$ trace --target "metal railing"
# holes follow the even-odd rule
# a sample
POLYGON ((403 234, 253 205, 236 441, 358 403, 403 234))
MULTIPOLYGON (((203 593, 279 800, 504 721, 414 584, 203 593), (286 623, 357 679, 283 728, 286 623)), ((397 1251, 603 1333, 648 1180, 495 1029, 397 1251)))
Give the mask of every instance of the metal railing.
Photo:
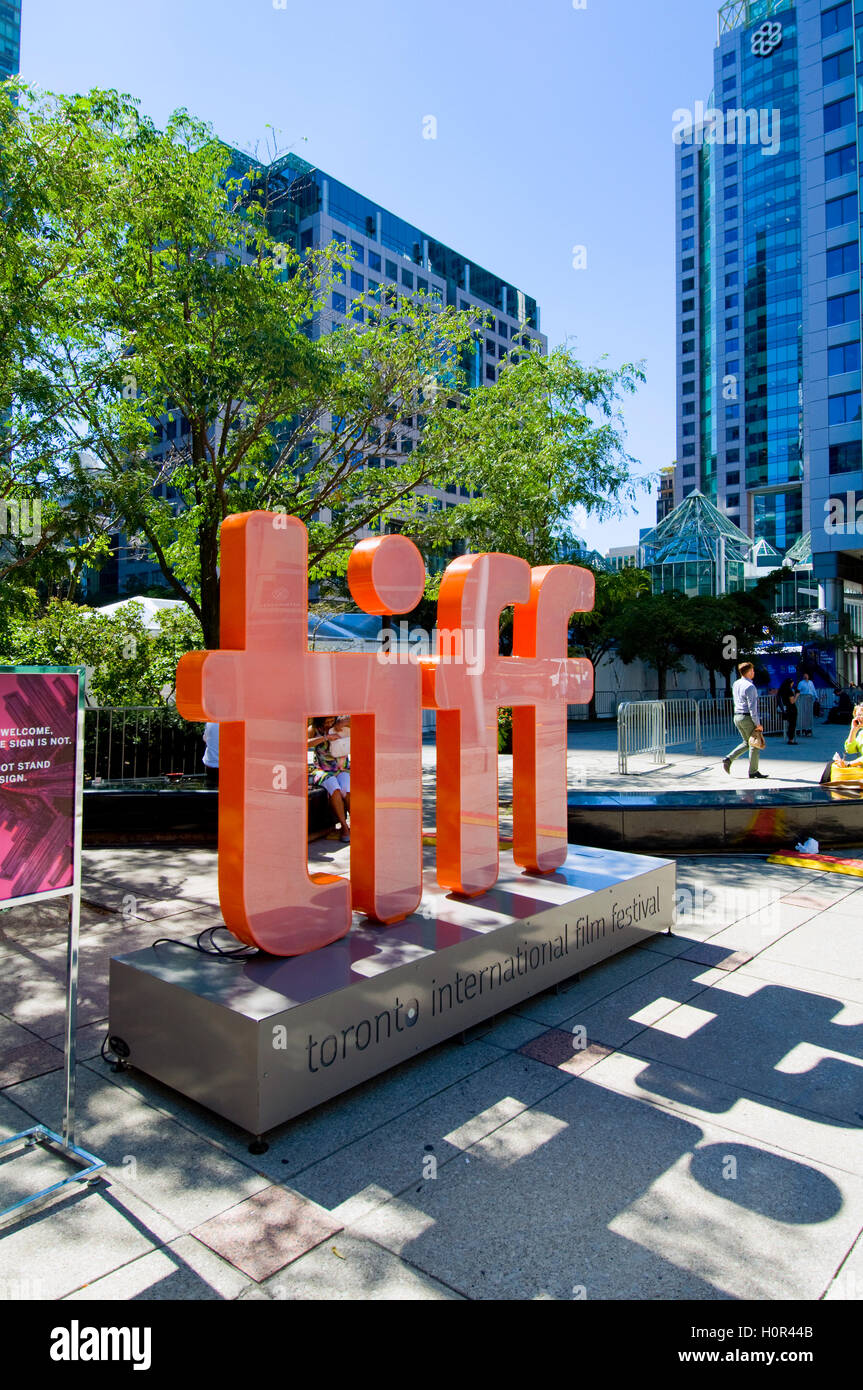
POLYGON ((86 709, 84 735, 85 753, 84 780, 92 782, 152 780, 169 775, 203 774, 203 725, 186 721, 172 707, 102 707, 86 709))
POLYGON ((628 762, 630 757, 641 754, 650 755, 656 765, 664 765, 666 761, 666 704, 660 701, 624 702, 618 709, 618 771, 624 775, 629 771, 628 762))
MULTIPOLYGON (((650 756, 656 765, 666 765, 668 748, 692 745, 697 754, 703 753, 705 743, 734 737, 733 699, 724 697, 715 700, 705 699, 656 700, 622 703, 618 709, 618 771, 625 775, 629 770, 629 759, 635 756, 650 756)), ((776 695, 759 695, 759 716, 766 735, 782 732, 783 723, 776 695)))

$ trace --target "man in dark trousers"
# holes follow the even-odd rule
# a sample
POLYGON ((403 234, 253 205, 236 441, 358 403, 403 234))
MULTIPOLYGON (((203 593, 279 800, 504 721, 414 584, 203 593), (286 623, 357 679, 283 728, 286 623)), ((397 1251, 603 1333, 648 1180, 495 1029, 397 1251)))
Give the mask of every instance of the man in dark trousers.
POLYGON ((763 735, 763 727, 759 719, 757 687, 754 682, 754 665, 745 661, 738 666, 738 679, 733 686, 734 710, 734 723, 743 741, 722 761, 723 770, 730 775, 733 762, 744 753, 749 752, 749 779, 766 779, 766 775, 759 771, 760 748, 750 745, 750 739, 757 734, 763 735))

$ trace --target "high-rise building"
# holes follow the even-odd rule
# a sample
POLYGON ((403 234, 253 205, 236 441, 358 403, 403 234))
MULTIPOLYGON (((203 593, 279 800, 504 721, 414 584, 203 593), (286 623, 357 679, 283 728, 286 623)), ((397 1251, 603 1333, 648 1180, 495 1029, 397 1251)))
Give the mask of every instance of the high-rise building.
POLYGON ((656 510, 656 522, 658 526, 673 509, 675 504, 675 466, 671 465, 660 470, 659 487, 656 510))
POLYGON ((0 0, 0 81, 18 73, 20 54, 21 11, 19 0, 0 0))
MULTIPOLYGON (((337 242, 350 249, 351 262, 342 282, 333 286, 327 307, 315 317, 310 333, 316 338, 350 321, 361 322, 364 308, 352 302, 362 296, 419 295, 442 304, 475 311, 486 320, 481 341, 466 365, 470 387, 478 388, 494 382, 504 362, 521 348, 537 342, 545 353, 548 340, 540 333, 540 312, 536 301, 524 292, 376 203, 290 153, 266 166, 238 150, 232 173, 241 179, 251 170, 265 184, 270 234, 301 253, 337 242)), ((119 536, 113 557, 102 572, 101 588, 125 594, 163 582, 158 568, 124 536, 119 536)), ((159 440, 152 452, 157 459, 182 446, 187 421, 165 419, 158 424, 159 440)), ((429 486, 422 490, 435 508, 454 506, 467 498, 463 488, 445 492, 429 486)), ((419 436, 419 416, 411 423, 401 422, 399 440, 405 455, 413 448, 419 436)))
POLYGON ((838 615, 843 609, 843 590, 857 591, 863 582, 863 429, 861 422, 861 274, 858 108, 863 90, 863 3, 859 0, 731 0, 720 8, 712 98, 691 112, 675 112, 677 229, 678 453, 675 500, 699 490, 742 530, 784 555, 809 532, 821 608, 838 615))

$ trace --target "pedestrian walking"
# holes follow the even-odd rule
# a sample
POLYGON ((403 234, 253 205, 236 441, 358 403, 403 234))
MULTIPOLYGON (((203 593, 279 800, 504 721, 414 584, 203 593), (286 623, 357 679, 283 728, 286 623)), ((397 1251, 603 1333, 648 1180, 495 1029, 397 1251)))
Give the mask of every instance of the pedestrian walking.
POLYGON ((759 771, 760 753, 764 746, 763 728, 759 716, 757 687, 754 682, 754 666, 747 661, 738 666, 738 679, 733 686, 734 724, 743 741, 722 761, 723 770, 730 775, 734 761, 745 753, 749 754, 749 779, 766 779, 766 775, 759 771))

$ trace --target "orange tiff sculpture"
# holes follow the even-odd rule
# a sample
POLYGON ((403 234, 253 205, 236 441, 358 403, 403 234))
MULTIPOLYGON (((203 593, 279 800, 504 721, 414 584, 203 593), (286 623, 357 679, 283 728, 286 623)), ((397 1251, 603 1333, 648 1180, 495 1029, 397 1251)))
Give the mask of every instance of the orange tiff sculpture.
MULTIPOLYGON (((224 923, 243 941, 279 957, 307 953, 348 934, 354 909, 385 925, 400 921, 416 909, 422 893, 422 707, 437 710, 437 878, 443 888, 470 897, 491 889, 498 876, 498 708, 513 707, 514 803, 514 860, 528 872, 549 873, 562 866, 567 852, 566 705, 588 702, 594 689, 591 662, 566 657, 569 616, 594 607, 594 580, 590 571, 567 565, 533 568, 517 557, 494 553, 460 557, 451 563, 442 578, 438 605, 439 653, 417 661, 392 661, 383 653, 318 653, 307 650, 307 531, 297 517, 256 511, 226 519, 221 532, 221 649, 182 656, 177 671, 177 709, 188 720, 220 723, 219 890, 224 923), (336 714, 351 715, 351 878, 307 872, 308 770, 307 719, 336 714), (514 604, 513 656, 499 655, 499 615, 514 604)), ((395 535, 361 541, 350 556, 347 579, 354 601, 369 614, 404 614, 416 607, 425 586, 423 557, 409 539, 395 535)))

